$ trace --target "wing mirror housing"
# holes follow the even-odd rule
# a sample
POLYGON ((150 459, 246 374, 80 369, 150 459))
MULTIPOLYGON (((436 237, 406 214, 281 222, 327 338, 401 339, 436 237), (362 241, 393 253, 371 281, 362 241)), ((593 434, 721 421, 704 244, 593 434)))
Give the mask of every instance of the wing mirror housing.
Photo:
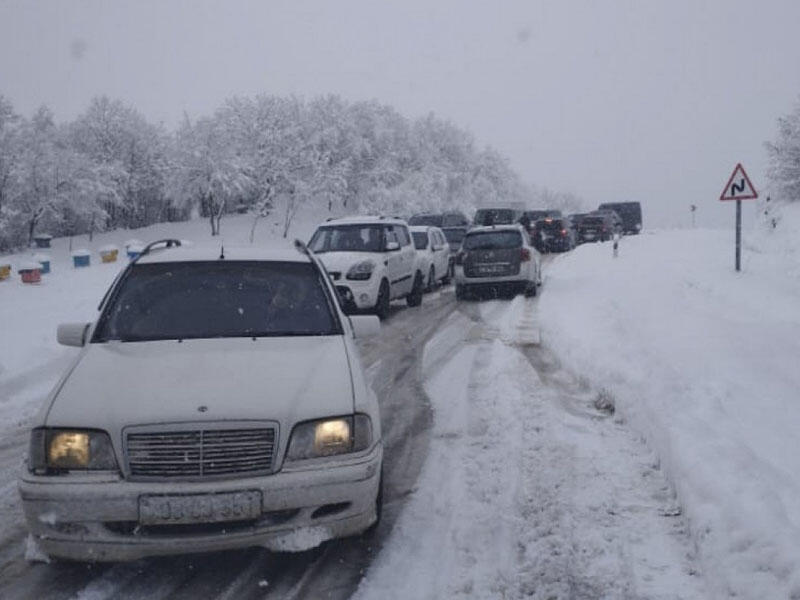
POLYGON ((359 339, 363 339, 375 336, 380 332, 380 322, 377 316, 373 315, 355 315, 349 317, 353 332, 354 338, 359 339))
POLYGON ((74 322, 72 323, 66 323, 58 325, 57 330, 57 339, 58 343, 67 346, 82 347, 86 344, 88 331, 92 323, 80 322, 81 323, 74 322))

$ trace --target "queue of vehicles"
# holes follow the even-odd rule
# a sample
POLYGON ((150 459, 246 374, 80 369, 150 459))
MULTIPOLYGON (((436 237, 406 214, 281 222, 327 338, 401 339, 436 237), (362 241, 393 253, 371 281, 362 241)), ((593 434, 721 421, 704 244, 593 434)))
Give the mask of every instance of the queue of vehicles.
MULTIPOLYGON (((150 556, 231 549, 259 545, 281 549, 296 532, 312 532, 320 541, 359 534, 374 528, 381 516, 383 448, 378 401, 368 384, 353 340, 376 334, 392 300, 404 298, 410 307, 420 305, 425 291, 454 280, 457 299, 485 290, 536 295, 542 283, 541 252, 569 250, 577 241, 572 220, 553 210, 543 215, 512 208, 478 210, 472 224, 460 213, 414 216, 410 220, 376 216, 353 216, 320 223, 307 245, 297 241, 294 250, 220 248, 219 252, 182 246, 178 239, 151 243, 122 270, 103 298, 96 321, 61 324, 56 335, 59 343, 81 349, 36 416, 18 489, 33 545, 52 558, 86 561, 125 561, 150 556)), ((582 217, 577 231, 586 232, 599 213, 582 217)), ((612 226, 637 233, 642 229, 639 222, 612 226)))

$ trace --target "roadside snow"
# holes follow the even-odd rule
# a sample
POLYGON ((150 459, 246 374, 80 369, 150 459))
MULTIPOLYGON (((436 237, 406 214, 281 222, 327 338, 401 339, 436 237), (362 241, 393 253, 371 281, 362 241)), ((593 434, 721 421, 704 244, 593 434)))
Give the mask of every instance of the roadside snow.
POLYGON ((467 307, 477 314, 455 313, 426 347, 423 364, 427 392, 435 412, 430 450, 415 492, 405 506, 388 541, 360 585, 355 599, 526 598, 545 600, 612 598, 702 598, 702 580, 694 576, 682 519, 675 511, 673 493, 661 476, 649 451, 623 427, 591 409, 591 393, 549 361, 543 349, 516 346, 518 332, 526 330, 536 315, 533 301, 520 298, 512 302, 493 302, 467 307), (549 373, 545 382, 538 373, 549 373))
POLYGON ((783 234, 762 232, 745 238, 742 273, 733 270, 733 232, 696 230, 665 231, 623 239, 617 260, 608 244, 588 244, 555 259, 548 272, 540 307, 544 341, 566 366, 598 388, 605 388, 616 401, 617 412, 641 431, 660 459, 684 509, 715 597, 800 598, 800 359, 800 270, 798 266, 800 213, 784 214, 783 234))

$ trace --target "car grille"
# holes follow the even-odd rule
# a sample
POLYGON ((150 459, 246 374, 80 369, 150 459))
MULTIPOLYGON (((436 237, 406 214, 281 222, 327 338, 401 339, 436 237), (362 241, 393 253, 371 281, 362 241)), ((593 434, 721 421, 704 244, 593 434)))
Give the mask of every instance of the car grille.
POLYGON ((130 478, 204 478, 262 474, 271 473, 276 441, 276 431, 274 427, 261 428, 168 430, 140 432, 129 432, 126 437, 126 453, 130 478))

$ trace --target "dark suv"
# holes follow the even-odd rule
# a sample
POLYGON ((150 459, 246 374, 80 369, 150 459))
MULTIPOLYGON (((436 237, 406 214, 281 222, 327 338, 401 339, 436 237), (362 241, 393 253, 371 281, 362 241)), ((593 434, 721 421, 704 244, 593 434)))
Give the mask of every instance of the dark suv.
POLYGON ((618 223, 619 217, 615 217, 614 211, 599 211, 590 213, 581 219, 578 228, 577 235, 579 243, 609 240, 619 228, 618 223))
POLYGON ((622 222, 622 232, 626 234, 638 234, 642 228, 642 214, 640 202, 614 202, 600 204, 597 210, 613 210, 618 214, 622 222))
POLYGON ((576 234, 569 219, 563 218, 550 218, 538 219, 532 226, 532 239, 535 247, 541 252, 565 252, 574 248, 576 244, 576 234))

